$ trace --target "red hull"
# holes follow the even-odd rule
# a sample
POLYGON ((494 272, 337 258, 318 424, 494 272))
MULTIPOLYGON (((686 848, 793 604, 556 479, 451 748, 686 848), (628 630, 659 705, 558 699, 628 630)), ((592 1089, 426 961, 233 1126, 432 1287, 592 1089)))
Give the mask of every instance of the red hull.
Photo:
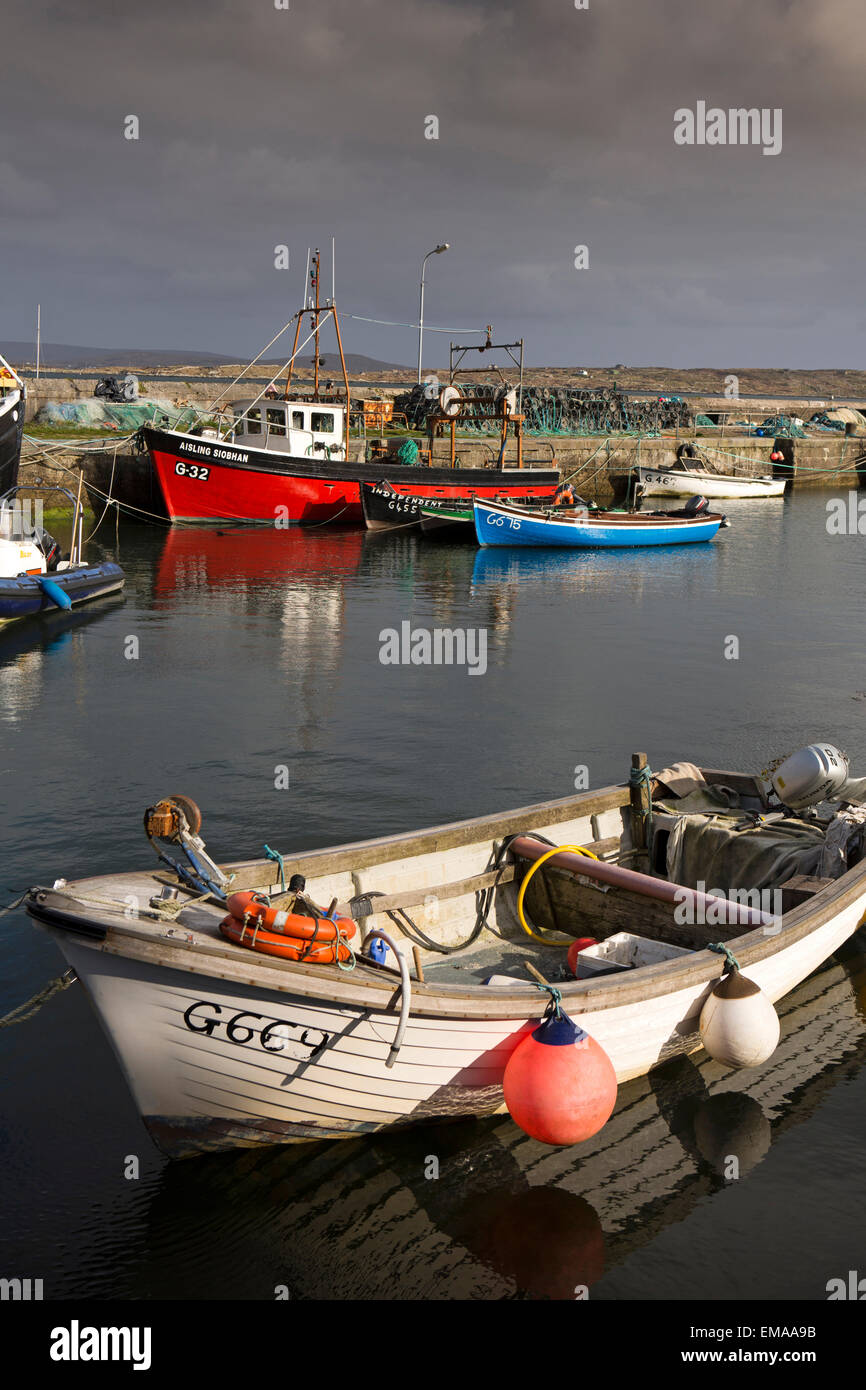
POLYGON ((480 497, 517 497, 550 498, 559 481, 558 471, 439 468, 409 468, 398 465, 343 462, 326 464, 248 449, 222 442, 146 429, 144 434, 169 517, 174 521, 243 521, 275 524, 363 524, 360 482, 380 482, 385 477, 395 492, 435 498, 459 498, 475 492, 480 497))

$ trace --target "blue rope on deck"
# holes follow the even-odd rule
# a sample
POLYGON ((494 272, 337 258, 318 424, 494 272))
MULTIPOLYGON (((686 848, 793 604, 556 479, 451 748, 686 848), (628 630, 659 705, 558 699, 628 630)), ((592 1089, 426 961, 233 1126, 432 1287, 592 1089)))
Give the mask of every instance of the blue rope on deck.
POLYGON ((283 856, 278 852, 272 849, 265 843, 264 850, 267 859, 276 861, 279 865, 281 886, 281 890, 284 892, 286 888, 283 856))

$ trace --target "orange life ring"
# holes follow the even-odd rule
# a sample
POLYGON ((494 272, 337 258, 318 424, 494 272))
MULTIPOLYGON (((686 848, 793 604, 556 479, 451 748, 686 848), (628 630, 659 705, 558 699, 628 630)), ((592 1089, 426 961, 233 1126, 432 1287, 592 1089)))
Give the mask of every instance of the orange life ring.
POLYGON ((355 923, 350 919, 314 918, 310 916, 290 913, 271 905, 265 896, 251 892, 239 892, 229 896, 227 903, 230 914, 240 922, 256 922, 263 928, 289 937, 320 942, 334 942, 338 934, 343 938, 351 938, 355 933, 355 923))
POLYGON ((342 938, 338 942, 333 940, 316 942, 273 933, 263 929, 256 923, 244 922, 229 914, 220 923, 220 932, 236 944, 267 954, 292 960, 318 964, 333 964, 339 958, 342 963, 352 960, 351 949, 342 938))

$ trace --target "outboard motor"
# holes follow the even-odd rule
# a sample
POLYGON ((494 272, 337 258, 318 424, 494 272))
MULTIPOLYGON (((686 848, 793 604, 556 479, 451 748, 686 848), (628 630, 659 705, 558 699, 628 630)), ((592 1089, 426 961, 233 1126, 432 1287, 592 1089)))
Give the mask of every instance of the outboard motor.
POLYGON ((33 531, 33 538, 45 558, 48 571, 56 570, 58 563, 61 558, 61 551, 59 543, 48 531, 42 528, 38 528, 33 531))
POLYGON ((812 744, 785 759, 772 774, 772 786, 782 804, 792 810, 803 810, 817 805, 823 801, 838 801, 853 804, 866 804, 866 778, 851 778, 848 758, 845 753, 831 744, 812 744))
POLYGON ((709 506, 708 499, 701 495, 694 495, 687 500, 684 505, 683 510, 688 516, 696 516, 708 510, 709 506))

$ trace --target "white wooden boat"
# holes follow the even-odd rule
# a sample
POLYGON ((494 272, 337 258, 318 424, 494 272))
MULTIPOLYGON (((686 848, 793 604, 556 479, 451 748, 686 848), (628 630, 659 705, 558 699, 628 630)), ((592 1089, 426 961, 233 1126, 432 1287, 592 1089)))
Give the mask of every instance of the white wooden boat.
MULTIPOLYGON (((808 873, 786 890, 792 861, 786 860, 778 883, 765 867, 760 881, 722 884, 742 900, 722 902, 701 892, 701 835, 709 823, 726 831, 726 817, 754 816, 751 844, 771 849, 773 791, 757 776, 693 769, 697 789, 682 797, 679 777, 666 774, 501 814, 333 848, 217 866, 206 855, 194 805, 178 797, 147 812, 152 842, 163 860, 159 867, 31 889, 26 909, 52 933, 83 984, 107 1032, 148 1129, 165 1153, 180 1155, 238 1146, 354 1136, 435 1119, 503 1112, 502 1077, 509 1056, 544 1013, 549 997, 526 972, 532 965, 561 991, 563 1009, 605 1050, 621 1083, 701 1047, 699 1014, 723 967, 709 943, 728 942, 742 970, 772 1002, 786 996, 854 933, 866 914, 866 860, 831 880, 808 873), (228 892, 255 888, 277 909, 288 902, 283 884, 302 874, 309 897, 358 922, 360 940, 371 928, 388 932, 394 952, 383 965, 372 959, 369 942, 353 969, 269 957, 228 940, 220 932, 228 892), (531 925, 556 933, 563 947, 589 932, 602 943, 626 928, 644 944, 647 963, 596 978, 573 979, 561 968, 565 953, 526 935, 516 914, 515 889, 550 843, 587 848, 596 860, 564 850, 535 874, 525 899, 531 925), (671 843, 690 846, 690 882, 672 882, 666 867, 671 843), (741 897, 758 891, 783 890, 779 913, 741 897), (171 809, 172 831, 156 831, 171 809), (703 793, 708 810, 693 807, 703 793)), ((833 812, 782 813, 788 833, 818 855, 833 812)), ((743 838, 731 825, 730 847, 743 838)))
POLYGON ((637 479, 644 496, 651 497, 667 496, 686 497, 699 493, 710 499, 742 499, 783 496, 787 480, 774 478, 770 475, 751 476, 717 473, 707 468, 685 467, 679 460, 668 469, 655 469, 641 465, 636 468, 637 479))
MULTIPOLYGON (((223 1263, 245 1231, 267 1229, 269 1246, 292 1250, 308 1298, 333 1298, 335 1248, 340 1250, 340 1283, 358 1298, 383 1297, 388 1286, 407 1298, 491 1299, 523 1289, 541 1297, 574 1299, 576 1283, 590 1285, 692 1212, 725 1183, 726 1156, 737 1154, 741 1181, 797 1126, 808 1121, 833 1090, 851 1081, 866 1061, 863 957, 848 947, 846 962, 832 962, 791 993, 780 1007, 783 1031, 778 1050, 760 1073, 730 1071, 700 1052, 623 1086, 615 1114, 602 1131, 575 1149, 551 1149, 534 1142, 505 1117, 482 1125, 466 1122, 440 1127, 431 1146, 448 1181, 431 1181, 409 1132, 356 1143, 274 1147, 168 1167, 150 1205, 147 1248, 153 1252, 182 1250, 189 1274, 204 1282, 199 1297, 219 1296, 222 1265, 213 1270, 212 1212, 224 1210, 230 1235, 221 1251, 223 1263)), ((147 1265, 135 1291, 155 1283, 147 1265)))

